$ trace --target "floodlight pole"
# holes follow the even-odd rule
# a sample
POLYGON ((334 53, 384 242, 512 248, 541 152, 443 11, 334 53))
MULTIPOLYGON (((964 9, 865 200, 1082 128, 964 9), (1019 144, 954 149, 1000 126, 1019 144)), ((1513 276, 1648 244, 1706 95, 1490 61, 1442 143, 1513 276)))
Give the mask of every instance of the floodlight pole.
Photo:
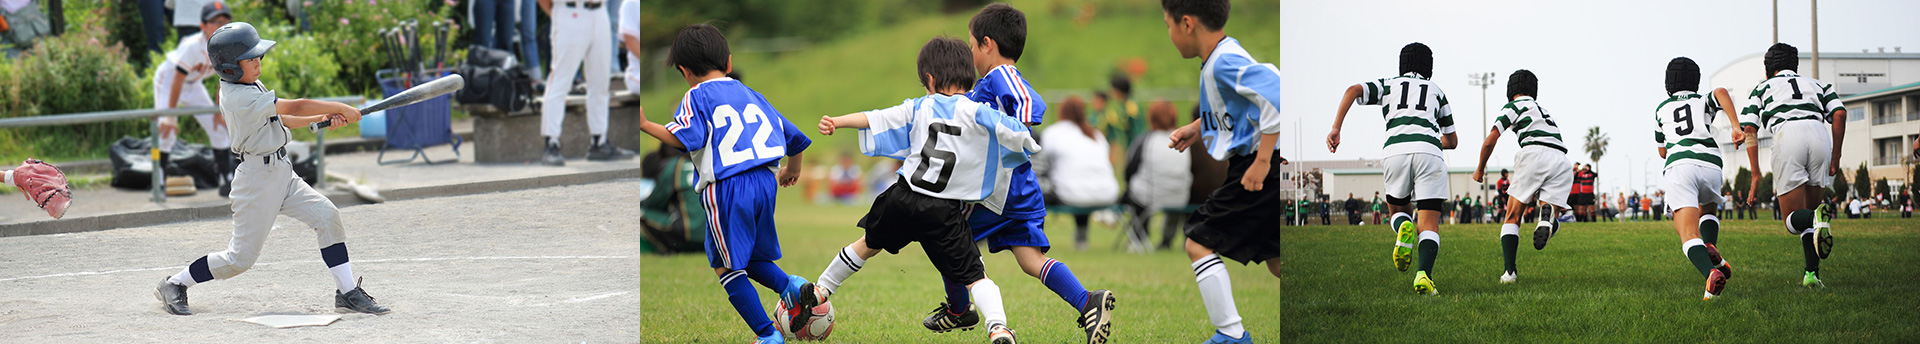
MULTIPOLYGON (((1488 136, 1487 115, 1488 111, 1487 94, 1487 90, 1493 83, 1493 79, 1496 73, 1490 72, 1484 73, 1470 73, 1469 78, 1470 85, 1481 87, 1483 92, 1482 103, 1482 119, 1481 124, 1482 134, 1480 137, 1483 139, 1488 136)), ((1486 183, 1482 181, 1479 186, 1483 199, 1487 197, 1486 183)))

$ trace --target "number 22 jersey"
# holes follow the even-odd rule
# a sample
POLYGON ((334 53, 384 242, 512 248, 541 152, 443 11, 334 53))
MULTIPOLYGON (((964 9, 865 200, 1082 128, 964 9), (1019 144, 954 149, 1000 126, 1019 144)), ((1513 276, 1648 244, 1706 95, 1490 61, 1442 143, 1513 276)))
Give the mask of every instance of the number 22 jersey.
POLYGON ((860 148, 865 155, 905 160, 898 172, 913 191, 937 198, 976 202, 999 214, 1004 209, 1013 168, 1027 162, 1029 157, 1041 149, 1026 126, 1019 120, 964 97, 935 94, 907 100, 898 106, 866 112, 869 128, 860 130, 860 148))
POLYGON ((811 144, 811 140, 770 105, 764 97, 736 80, 722 77, 701 82, 687 91, 675 113, 674 120, 665 127, 692 153, 698 175, 697 190, 702 190, 717 181, 757 168, 773 169, 781 158, 802 152, 811 144))

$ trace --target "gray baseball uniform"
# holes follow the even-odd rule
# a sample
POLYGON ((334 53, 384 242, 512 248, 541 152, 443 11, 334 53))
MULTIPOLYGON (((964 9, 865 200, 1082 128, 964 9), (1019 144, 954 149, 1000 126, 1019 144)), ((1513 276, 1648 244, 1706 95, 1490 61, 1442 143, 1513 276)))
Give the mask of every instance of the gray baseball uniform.
POLYGON ((232 131, 232 148, 240 157, 241 162, 236 170, 231 196, 235 227, 230 245, 226 250, 208 254, 207 267, 215 279, 225 279, 242 273, 253 265, 278 214, 290 216, 314 228, 321 249, 345 242, 344 229, 336 206, 293 173, 291 164, 281 149, 290 139, 290 132, 275 112, 276 96, 259 83, 243 84, 220 82, 221 112, 226 115, 232 131))

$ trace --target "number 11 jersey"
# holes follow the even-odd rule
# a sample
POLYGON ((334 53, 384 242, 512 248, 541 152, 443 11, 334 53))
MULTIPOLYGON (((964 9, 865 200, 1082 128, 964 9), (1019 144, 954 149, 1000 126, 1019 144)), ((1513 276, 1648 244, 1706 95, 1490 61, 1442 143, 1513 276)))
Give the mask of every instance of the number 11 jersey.
POLYGON ((898 106, 866 112, 869 128, 859 130, 860 148, 865 155, 905 160, 897 172, 913 191, 937 198, 978 202, 997 214, 1003 212, 1013 169, 1028 161, 1029 156, 1041 150, 1029 129, 1019 120, 960 95, 951 96, 937 94, 907 100, 898 106))
POLYGON ((701 82, 687 91, 675 113, 674 120, 665 126, 692 154, 699 177, 695 190, 703 190, 715 182, 757 168, 773 169, 780 158, 803 152, 812 143, 809 138, 771 106, 764 97, 736 80, 722 77, 701 82))
POLYGON ((1447 99, 1435 84, 1416 73, 1410 72, 1404 75, 1365 83, 1361 95, 1355 102, 1359 105, 1381 105, 1382 114, 1386 121, 1387 140, 1384 145, 1384 155, 1388 156, 1401 154, 1422 153, 1441 156, 1441 136, 1455 132, 1454 122, 1447 99))

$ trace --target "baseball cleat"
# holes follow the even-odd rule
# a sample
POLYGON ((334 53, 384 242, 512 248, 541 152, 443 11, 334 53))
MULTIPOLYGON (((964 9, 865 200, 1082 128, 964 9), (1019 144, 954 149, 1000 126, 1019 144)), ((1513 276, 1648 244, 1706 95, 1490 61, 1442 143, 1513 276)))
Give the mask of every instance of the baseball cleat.
POLYGON ((1088 301, 1084 306, 1078 319, 1078 323, 1087 335, 1086 343, 1091 344, 1107 343, 1111 332, 1111 311, 1114 307, 1116 300, 1113 291, 1103 290, 1096 290, 1088 293, 1088 301))
POLYGON ((961 314, 952 314, 949 310, 949 304, 942 302, 923 322, 923 326, 936 333, 942 333, 954 330, 970 330, 979 324, 980 320, 978 313, 971 307, 961 314))
POLYGON ((989 331, 989 340, 991 344, 1016 344, 1016 339, 1012 330, 1002 325, 994 325, 989 331))
POLYGON ((1500 276, 1499 282, 1503 284, 1512 284, 1517 283, 1517 272, 1509 270, 1500 276))
POLYGON ((1709 276, 1706 281, 1705 293, 1702 300, 1712 300, 1716 298, 1721 294, 1729 276, 1718 269, 1709 271, 1709 276))
POLYGON ((1242 338, 1236 339, 1216 330, 1216 333, 1209 338, 1204 344, 1252 344, 1254 343, 1250 332, 1243 332, 1242 338))
POLYGON ((1438 292, 1434 282, 1429 278, 1427 272, 1423 271, 1419 271, 1416 276, 1414 282, 1414 290, 1416 294, 1431 295, 1437 295, 1438 292))
POLYGON ((186 291, 187 287, 170 283, 163 279, 162 283, 158 286, 155 292, 156 298, 163 303, 163 306, 168 313, 175 315, 192 315, 192 312, 189 310, 186 291))
POLYGON ((374 298, 367 294, 362 287, 356 287, 354 290, 343 293, 336 293, 336 307, 354 312, 381 315, 387 314, 391 312, 389 308, 379 305, 374 298))
POLYGON ((1392 253, 1392 258, 1394 266, 1400 271, 1404 272, 1411 266, 1416 232, 1413 221, 1400 221, 1397 226, 1398 230, 1396 243, 1392 253))
POLYGON ((1806 271, 1802 283, 1804 287, 1813 288, 1824 288, 1824 284, 1818 277, 1816 272, 1812 271, 1806 271))

